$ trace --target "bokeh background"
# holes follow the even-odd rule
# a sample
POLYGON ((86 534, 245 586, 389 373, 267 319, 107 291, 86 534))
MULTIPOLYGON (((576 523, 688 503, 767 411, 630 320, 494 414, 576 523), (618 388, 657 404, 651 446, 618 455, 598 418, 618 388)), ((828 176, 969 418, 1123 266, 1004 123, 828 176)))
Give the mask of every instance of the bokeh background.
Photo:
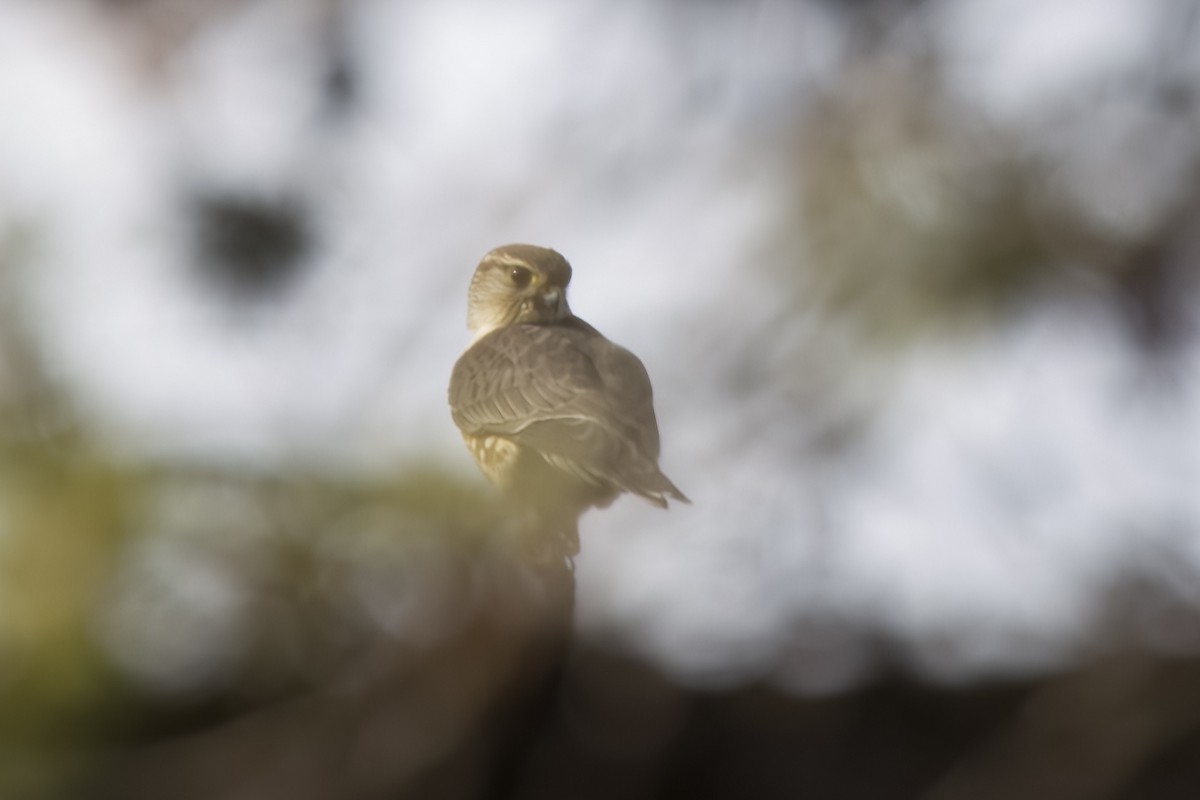
POLYGON ((1188 798, 1200 796, 1200 7, 1194 0, 844 0, 489 2, 483 0, 0 0, 0 785, 4 797, 472 797, 1188 798), (515 240, 555 247, 572 261, 574 311, 643 358, 655 384, 666 471, 695 502, 665 513, 632 498, 585 517, 572 586, 530 570, 503 542, 493 497, 462 446, 444 403, 450 367, 466 344, 465 285, 484 251, 515 240))

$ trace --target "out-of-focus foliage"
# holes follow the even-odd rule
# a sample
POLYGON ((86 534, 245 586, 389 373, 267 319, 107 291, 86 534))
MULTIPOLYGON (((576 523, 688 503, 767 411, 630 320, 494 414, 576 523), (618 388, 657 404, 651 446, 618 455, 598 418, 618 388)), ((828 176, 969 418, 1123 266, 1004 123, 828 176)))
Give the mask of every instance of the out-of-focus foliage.
POLYGON ((1039 198, 1033 165, 1023 159, 1011 136, 986 126, 937 90, 937 73, 915 65, 886 63, 865 63, 826 101, 800 135, 797 182, 805 248, 788 241, 789 250, 811 267, 810 272, 797 271, 797 303, 853 319, 871 339, 899 344, 928 326, 974 323, 1051 279, 1046 267, 1054 261, 1049 229, 1062 226, 1050 204, 1039 198))
POLYGON ((320 797, 367 796, 375 785, 398 788, 426 780, 439 764, 476 740, 497 708, 537 686, 556 664, 559 637, 572 609, 570 574, 527 566, 476 494, 444 476, 419 472, 378 489, 299 478, 239 476, 120 469, 97 458, 83 442, 66 438, 5 446, 0 474, 3 537, 0 543, 0 704, 0 788, 6 796, 111 792, 120 797, 214 797, 261 788, 261 796, 320 797), (239 766, 259 749, 266 760, 239 766))
POLYGON ((255 796, 342 797, 423 784, 443 760, 472 745, 498 709, 537 688, 554 667, 574 597, 569 572, 527 563, 519 542, 509 541, 490 501, 454 477, 418 468, 381 485, 284 474, 257 475, 157 466, 119 466, 68 423, 67 403, 47 383, 16 330, 8 326, 3 336, 5 391, 0 419, 0 730, 0 792, 6 797, 87 796, 209 798, 261 788, 255 796), (262 747, 273 754, 251 764, 244 760, 262 747))
POLYGON ((507 4, 300 0, 0 1, 0 13, 0 365, 0 796, 175 798, 542 797, 1191 798, 1200 782, 1200 502, 1200 348, 1195 261, 1200 257, 1200 3, 1138 0, 507 4), (461 347, 465 280, 483 251, 514 239, 556 246, 575 264, 572 308, 645 359, 655 385, 666 468, 696 503, 666 514, 626 501, 585 517, 578 572, 533 566, 462 449, 445 409, 444 382, 461 347))

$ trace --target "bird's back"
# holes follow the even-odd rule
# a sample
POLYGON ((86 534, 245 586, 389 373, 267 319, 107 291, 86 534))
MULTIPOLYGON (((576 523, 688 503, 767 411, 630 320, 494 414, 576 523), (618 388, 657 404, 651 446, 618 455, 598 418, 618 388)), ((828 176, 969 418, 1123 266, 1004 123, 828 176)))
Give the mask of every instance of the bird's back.
POLYGON ((450 382, 449 399, 455 421, 467 438, 501 437, 533 452, 555 468, 611 496, 620 491, 631 491, 665 507, 665 496, 687 500, 657 467, 659 440, 650 382, 644 366, 631 352, 611 342, 584 321, 573 317, 554 325, 519 324, 502 327, 479 339, 456 363, 450 382))

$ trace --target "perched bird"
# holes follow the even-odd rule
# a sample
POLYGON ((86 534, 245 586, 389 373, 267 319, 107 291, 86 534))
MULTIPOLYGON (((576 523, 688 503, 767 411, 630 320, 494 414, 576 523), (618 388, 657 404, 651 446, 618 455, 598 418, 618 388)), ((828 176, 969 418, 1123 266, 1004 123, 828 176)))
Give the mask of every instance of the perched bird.
POLYGON ((634 493, 665 509, 668 498, 690 502, 657 466, 660 446, 649 378, 641 360, 571 313, 565 294, 573 272, 567 261, 555 250, 526 244, 512 244, 489 251, 476 268, 469 288, 467 323, 475 338, 454 366, 448 392, 452 416, 483 474, 517 505, 525 519, 525 533, 536 539, 535 547, 552 541, 567 559, 578 552, 577 518, 590 507, 606 507, 622 492, 634 493))

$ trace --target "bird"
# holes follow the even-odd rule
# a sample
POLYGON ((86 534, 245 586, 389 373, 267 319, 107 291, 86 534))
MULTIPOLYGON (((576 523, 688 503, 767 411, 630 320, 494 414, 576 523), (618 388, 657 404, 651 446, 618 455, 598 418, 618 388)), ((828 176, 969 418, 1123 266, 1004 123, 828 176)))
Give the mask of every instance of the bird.
POLYGON ((480 470, 514 506, 526 543, 545 557, 572 559, 579 552, 578 518, 591 507, 605 508, 624 492, 634 494, 665 510, 669 500, 691 502, 659 468, 660 440, 649 377, 642 361, 572 313, 566 297, 573 270, 566 259, 554 249, 527 244, 510 244, 490 250, 477 265, 468 290, 467 325, 474 337, 453 367, 447 394, 451 415, 480 470))

